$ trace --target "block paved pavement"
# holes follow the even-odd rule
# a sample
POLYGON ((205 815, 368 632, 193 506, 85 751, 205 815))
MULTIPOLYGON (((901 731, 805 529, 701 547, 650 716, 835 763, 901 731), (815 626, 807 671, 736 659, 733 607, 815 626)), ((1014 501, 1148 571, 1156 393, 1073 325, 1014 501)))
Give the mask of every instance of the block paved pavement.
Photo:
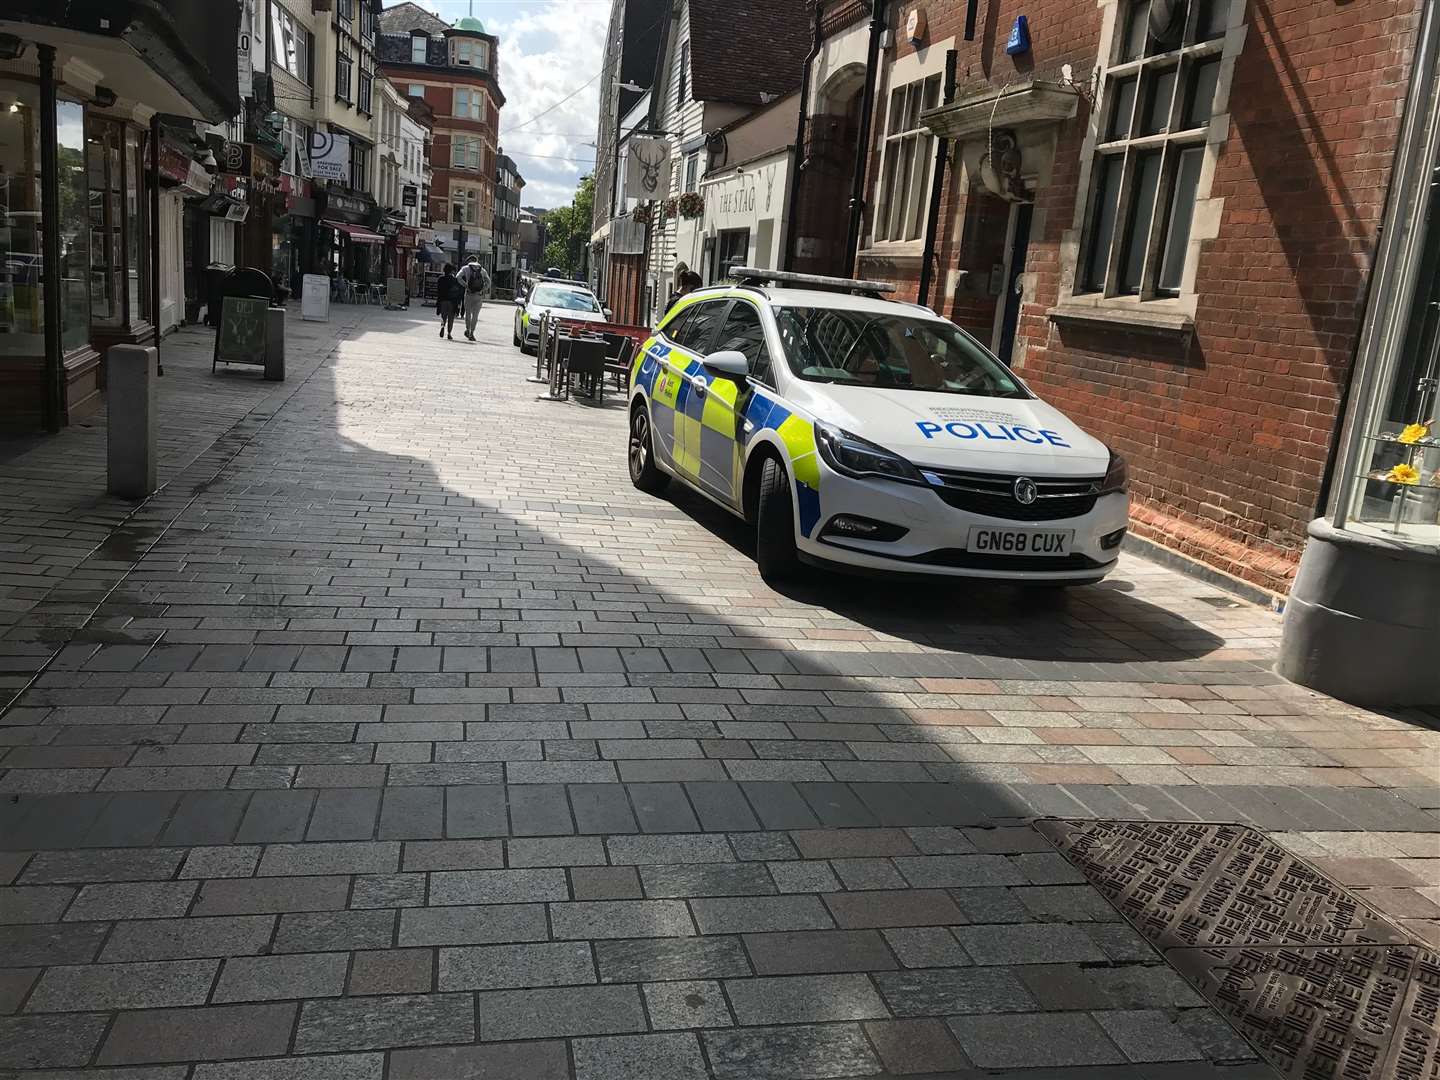
POLYGON ((103 425, 36 442, 0 465, 0 590, 10 706, 0 718, 0 1077, 220 1080, 523 1077, 544 1080, 1018 1075, 1178 1080, 1271 1075, 1203 1002, 1025 821, 1048 815, 1250 822, 1356 889, 1418 937, 1440 944, 1440 852, 1434 716, 1366 712, 1285 684, 1271 672, 1279 618, 1134 556, 1107 583, 1049 600, 1013 588, 817 580, 782 596, 759 581, 741 524, 685 492, 642 496, 624 474, 624 400, 539 402, 501 304, 486 308, 480 345, 437 341, 430 313, 342 307, 325 327, 294 323, 289 381, 278 388, 247 372, 212 377, 202 336, 166 356, 167 487, 138 509, 103 499, 103 425))

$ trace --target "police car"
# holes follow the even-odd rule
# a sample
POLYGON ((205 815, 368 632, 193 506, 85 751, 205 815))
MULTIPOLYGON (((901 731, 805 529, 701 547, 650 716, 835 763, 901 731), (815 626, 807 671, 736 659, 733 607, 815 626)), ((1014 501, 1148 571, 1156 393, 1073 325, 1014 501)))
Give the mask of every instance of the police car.
POLYGON ((770 581, 791 576, 805 563, 857 570, 1000 579, 1057 585, 1093 584, 1113 569, 1128 525, 1125 461, 1045 402, 971 336, 925 307, 883 299, 888 284, 737 268, 737 285, 699 290, 675 304, 634 359, 630 395, 628 468, 635 487, 654 494, 676 479, 756 525, 759 570, 770 581))
POLYGON ((537 347, 540 319, 547 312, 571 321, 607 322, 610 313, 603 309, 593 292, 582 282, 547 279, 538 280, 527 298, 515 300, 517 308, 514 318, 513 343, 524 352, 531 352, 537 347))

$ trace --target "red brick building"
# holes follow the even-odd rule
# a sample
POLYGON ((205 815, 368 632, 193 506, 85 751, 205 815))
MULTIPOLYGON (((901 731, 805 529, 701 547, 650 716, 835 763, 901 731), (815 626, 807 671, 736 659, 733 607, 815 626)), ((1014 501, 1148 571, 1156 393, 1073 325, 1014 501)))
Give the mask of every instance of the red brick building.
MULTIPOLYGON (((917 297, 927 250, 932 253, 928 302, 1008 358, 1033 387, 1130 459, 1134 533, 1270 590, 1285 593, 1324 491, 1343 393, 1351 371, 1408 79, 1419 0, 1101 0, 989 0, 967 39, 965 0, 880 5, 891 42, 878 55, 855 272, 898 283, 902 295, 917 297), (940 138, 945 171, 935 223, 928 221, 940 138), (1006 52, 1021 15, 1026 17, 1029 47, 1006 52), (956 54, 953 95, 946 85, 946 57, 956 54)), ((872 3, 846 0, 823 8, 823 46, 811 68, 805 174, 796 219, 796 270, 848 273, 849 198, 862 113, 872 3)))
POLYGON ((447 252, 461 257, 454 235, 457 229, 464 229, 464 256, 477 255, 489 266, 492 249, 496 198, 496 160, 500 111, 506 101, 498 83, 498 38, 485 32, 479 20, 465 17, 452 26, 415 4, 405 2, 382 11, 377 47, 381 73, 406 95, 422 98, 434 114, 431 159, 433 178, 429 193, 428 215, 447 252))

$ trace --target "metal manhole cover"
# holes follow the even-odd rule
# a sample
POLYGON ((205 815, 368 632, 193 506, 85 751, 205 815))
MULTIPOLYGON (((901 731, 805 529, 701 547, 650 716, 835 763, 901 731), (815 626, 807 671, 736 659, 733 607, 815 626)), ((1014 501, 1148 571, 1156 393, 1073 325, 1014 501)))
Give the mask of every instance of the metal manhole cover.
POLYGON ((1173 949, 1165 956, 1283 1075, 1307 1079, 1328 1078, 1354 1080, 1431 1080, 1440 1064, 1436 1043, 1440 1041, 1440 955, 1415 945, 1173 949))
POLYGON ((1252 828, 1229 824, 1070 820, 1041 820, 1034 827, 1056 846, 1195 988, 1211 1002, 1269 1063, 1294 1080, 1440 1080, 1440 954, 1405 935, 1370 905, 1252 828))
POLYGON ((1252 828, 1227 824, 1048 820, 1035 824, 1156 947, 1310 944, 1406 944, 1411 940, 1391 925, 1380 912, 1252 828))

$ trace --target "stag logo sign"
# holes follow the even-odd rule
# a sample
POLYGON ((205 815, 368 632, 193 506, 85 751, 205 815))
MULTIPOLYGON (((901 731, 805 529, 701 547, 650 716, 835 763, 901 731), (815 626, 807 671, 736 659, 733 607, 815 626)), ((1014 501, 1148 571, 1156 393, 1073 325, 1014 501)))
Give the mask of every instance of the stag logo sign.
POLYGON ((630 139, 628 145, 624 189, 624 197, 642 200, 663 200, 669 196, 671 173, 671 144, 665 139, 637 136, 630 139))

